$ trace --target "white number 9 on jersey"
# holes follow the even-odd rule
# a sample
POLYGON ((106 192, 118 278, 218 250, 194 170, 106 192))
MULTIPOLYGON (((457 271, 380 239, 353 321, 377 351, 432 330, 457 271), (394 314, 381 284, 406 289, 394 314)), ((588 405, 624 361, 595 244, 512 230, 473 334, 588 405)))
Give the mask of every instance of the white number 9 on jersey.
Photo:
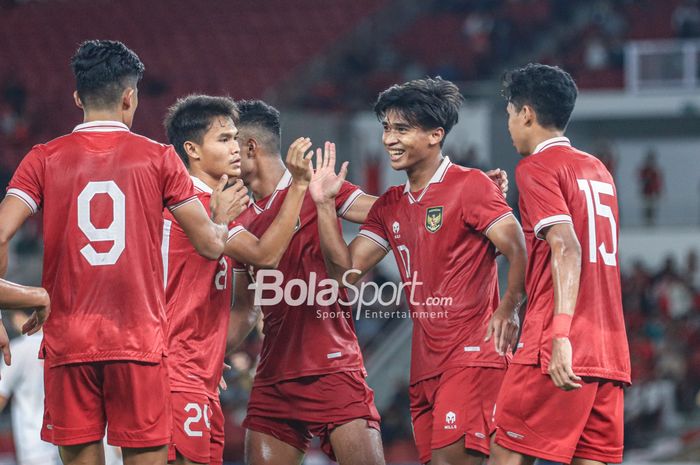
POLYGON ((108 181, 89 182, 79 195, 77 199, 78 226, 90 242, 97 242, 112 241, 113 245, 109 251, 100 253, 96 251, 92 244, 88 244, 79 251, 92 266, 112 265, 116 263, 125 248, 125 219, 126 215, 124 194, 113 180, 108 181), (106 228, 97 228, 92 224, 91 215, 91 202, 96 194, 106 194, 111 198, 113 209, 113 220, 110 226, 106 228))

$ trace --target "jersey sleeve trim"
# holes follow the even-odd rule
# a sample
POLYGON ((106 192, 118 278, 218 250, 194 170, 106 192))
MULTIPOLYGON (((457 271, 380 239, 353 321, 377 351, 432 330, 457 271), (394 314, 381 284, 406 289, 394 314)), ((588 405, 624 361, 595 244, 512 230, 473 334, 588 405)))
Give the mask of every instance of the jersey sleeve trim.
POLYGON ((364 193, 360 188, 356 188, 348 198, 341 206, 337 211, 338 216, 345 217, 345 215, 357 199, 362 195, 364 195, 364 193))
POLYGON ((541 240, 545 238, 541 236, 540 233, 543 228, 551 226, 555 224, 568 223, 573 224, 572 218, 568 215, 562 214, 560 215, 555 215, 548 217, 542 219, 535 225, 534 230, 536 237, 541 240))
POLYGON ((25 203, 30 210, 33 215, 38 211, 38 206, 36 202, 30 195, 23 191, 17 188, 11 188, 7 190, 7 194, 15 197, 19 199, 25 203))
POLYGON ((389 252, 391 249, 390 243, 383 238, 377 234, 367 230, 360 230, 359 235, 367 238, 375 243, 387 252, 389 252))
POLYGON ((198 200, 198 199, 197 195, 193 195, 193 196, 186 199, 177 203, 167 207, 171 212, 172 212, 184 205, 193 201, 198 200))
POLYGON ((501 215, 492 221, 483 232, 484 235, 487 235, 491 228, 501 221, 509 217, 514 216, 512 212, 510 211, 509 211, 501 215))
POLYGON ((238 225, 237 225, 230 229, 229 228, 227 242, 234 238, 235 236, 244 231, 245 231, 245 227, 238 225))

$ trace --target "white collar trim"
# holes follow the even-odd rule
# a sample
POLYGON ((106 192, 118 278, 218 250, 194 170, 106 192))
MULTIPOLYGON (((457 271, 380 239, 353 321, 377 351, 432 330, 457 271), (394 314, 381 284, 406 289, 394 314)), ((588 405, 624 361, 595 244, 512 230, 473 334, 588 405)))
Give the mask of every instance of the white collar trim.
POLYGON ((291 185, 292 181, 292 176, 289 170, 285 169, 285 171, 282 177, 278 183, 274 192, 270 196, 263 210, 255 203, 253 203, 257 213, 262 213, 262 211, 269 209, 274 201, 279 191, 281 191, 287 188, 291 185))
POLYGON ((556 146, 571 146, 570 140, 567 137, 561 136, 557 137, 551 138, 542 142, 536 146, 534 152, 533 150, 533 155, 543 151, 551 147, 556 146))
POLYGON ((106 132, 125 131, 129 132, 130 130, 124 123, 116 121, 93 121, 91 122, 83 123, 79 124, 74 128, 73 132, 106 132))
POLYGON ((208 194, 212 194, 213 193, 213 189, 212 189, 203 181, 197 177, 193 176, 189 176, 191 178, 195 188, 203 192, 208 194))
MULTIPOLYGON (((431 184, 436 183, 440 183, 444 178, 445 173, 451 164, 449 157, 445 156, 442 161, 438 168, 430 180, 426 188, 431 184)), ((403 193, 405 194, 411 191, 410 185, 410 181, 407 181, 405 185, 403 193)))

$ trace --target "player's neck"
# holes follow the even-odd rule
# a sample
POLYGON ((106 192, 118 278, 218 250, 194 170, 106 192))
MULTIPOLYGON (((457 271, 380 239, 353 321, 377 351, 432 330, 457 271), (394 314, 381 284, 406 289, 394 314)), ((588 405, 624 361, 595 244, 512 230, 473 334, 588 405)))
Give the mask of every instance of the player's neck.
MULTIPOLYGON (((197 178, 206 184, 210 188, 213 190, 216 188, 220 179, 216 179, 212 176, 196 167, 191 165, 188 170, 190 175, 197 178)), ((237 179, 235 178, 229 180, 229 184, 230 184, 237 179)))
POLYGON ((283 177, 286 170, 285 166, 282 162, 280 157, 276 156, 265 156, 260 162, 256 178, 251 182, 249 187, 253 194, 256 201, 266 197, 272 194, 283 177))
POLYGON ((534 153, 535 150, 538 145, 545 141, 556 137, 560 137, 564 135, 563 131, 549 129, 543 128, 536 128, 529 140, 528 149, 528 153, 530 154, 534 153))
POLYGON ((413 166, 407 170, 407 175, 411 191, 417 191, 426 187, 444 159, 444 158, 441 152, 438 156, 431 156, 413 166))
POLYGON ((123 118, 123 114, 121 111, 107 110, 84 110, 84 118, 83 122, 86 123, 97 121, 116 121, 121 123, 125 123, 123 118))

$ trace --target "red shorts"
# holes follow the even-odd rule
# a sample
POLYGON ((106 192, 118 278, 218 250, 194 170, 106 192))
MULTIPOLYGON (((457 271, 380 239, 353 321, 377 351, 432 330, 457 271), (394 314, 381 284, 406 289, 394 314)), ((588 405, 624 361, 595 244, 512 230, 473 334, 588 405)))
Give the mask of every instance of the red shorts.
POLYGON ((278 382, 272 385, 254 386, 249 400, 247 417, 242 424, 245 428, 272 436, 304 452, 308 447, 312 436, 318 436, 321 440, 321 448, 331 459, 335 460, 330 441, 330 433, 337 427, 357 419, 365 419, 369 427, 379 430, 379 415, 374 403, 374 395, 360 371, 352 371, 305 377, 278 382))
POLYGON ((474 450, 489 455, 490 437, 493 431, 492 420, 493 410, 505 370, 496 368, 470 367, 460 367, 446 370, 441 375, 418 382, 410 386, 409 393, 414 436, 421 464, 431 461, 432 450, 442 448, 454 443, 463 437, 466 449, 474 450))
POLYGON ((497 403, 495 421, 497 429, 496 442, 503 447, 525 455, 557 462, 570 463, 573 457, 611 463, 621 463, 623 450, 624 402, 622 383, 590 378, 584 380, 580 389, 566 392, 556 387, 549 376, 542 373, 541 366, 512 364, 508 369, 497 403))
POLYGON ((220 465, 223 461, 224 437, 224 419, 219 400, 206 395, 186 392, 172 392, 173 427, 172 438, 168 453, 168 461, 176 461, 177 451, 189 461, 214 465, 220 465))
POLYGON ((107 426, 108 443, 115 446, 138 448, 163 446, 169 443, 171 431, 171 414, 169 384, 165 363, 153 364, 131 361, 105 361, 55 366, 44 368, 45 401, 44 421, 41 436, 43 440, 61 446, 77 445, 101 440, 107 426))

